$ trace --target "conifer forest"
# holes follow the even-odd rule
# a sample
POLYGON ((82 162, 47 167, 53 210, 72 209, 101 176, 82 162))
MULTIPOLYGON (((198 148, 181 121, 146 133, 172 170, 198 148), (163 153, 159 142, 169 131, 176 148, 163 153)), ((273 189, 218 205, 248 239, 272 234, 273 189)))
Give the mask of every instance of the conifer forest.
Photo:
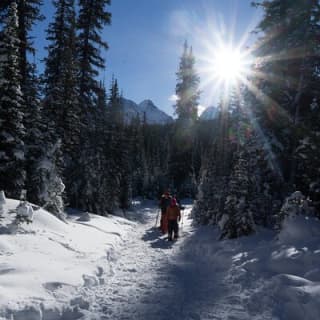
POLYGON ((298 0, 294 1, 272 0, 256 1, 252 5, 261 11, 260 22, 251 30, 255 39, 245 50, 250 59, 245 68, 247 72, 235 74, 234 56, 228 62, 232 70, 222 70, 224 84, 217 98, 216 116, 208 119, 200 117, 198 107, 202 93, 201 86, 202 76, 197 67, 198 58, 190 40, 180 43, 180 58, 173 73, 176 79, 174 109, 174 120, 163 124, 148 122, 146 116, 137 115, 129 118, 125 116, 125 89, 121 85, 121 79, 114 75, 110 84, 105 82, 102 75, 109 72, 105 52, 113 49, 101 32, 106 28, 112 29, 112 0, 53 0, 54 10, 46 31, 46 54, 41 72, 36 57, 38 39, 32 35, 37 24, 47 18, 42 13, 43 0, 0 0, 0 190, 4 190, 7 197, 19 199, 22 191, 26 189, 26 200, 41 206, 63 220, 66 207, 76 208, 103 216, 111 215, 119 208, 125 212, 131 208, 133 198, 156 199, 167 189, 181 198, 196 199, 192 212, 193 220, 200 225, 220 225, 220 238, 235 238, 254 233, 257 225, 277 230, 286 215, 283 205, 287 197, 299 190, 302 194, 309 209, 320 218, 320 4, 318 0, 298 0), (230 84, 234 77, 236 85, 230 84))

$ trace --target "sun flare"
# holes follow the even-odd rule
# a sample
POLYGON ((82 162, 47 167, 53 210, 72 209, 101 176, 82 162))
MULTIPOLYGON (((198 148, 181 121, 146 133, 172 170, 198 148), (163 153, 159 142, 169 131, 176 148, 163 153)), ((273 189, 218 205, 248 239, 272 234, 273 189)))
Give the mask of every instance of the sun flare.
POLYGON ((239 50, 231 47, 224 46, 217 49, 213 56, 213 57, 209 64, 210 71, 213 75, 213 77, 223 82, 238 84, 239 81, 248 74, 248 63, 246 55, 239 50))

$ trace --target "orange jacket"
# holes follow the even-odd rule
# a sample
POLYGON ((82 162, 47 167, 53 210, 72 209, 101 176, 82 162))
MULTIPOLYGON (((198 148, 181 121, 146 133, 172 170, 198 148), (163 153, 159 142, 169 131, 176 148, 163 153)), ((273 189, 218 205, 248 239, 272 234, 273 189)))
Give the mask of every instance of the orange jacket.
POLYGON ((178 206, 173 206, 175 207, 169 206, 167 209, 166 213, 168 221, 169 220, 176 220, 181 218, 180 210, 178 206))

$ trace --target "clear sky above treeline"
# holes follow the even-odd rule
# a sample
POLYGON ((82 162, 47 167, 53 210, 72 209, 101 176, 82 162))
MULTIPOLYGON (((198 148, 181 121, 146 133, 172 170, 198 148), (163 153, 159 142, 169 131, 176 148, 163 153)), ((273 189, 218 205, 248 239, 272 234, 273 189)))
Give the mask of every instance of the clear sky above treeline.
MULTIPOLYGON (((109 50, 103 53, 107 67, 105 71, 101 73, 101 78, 105 80, 108 88, 113 73, 117 79, 125 97, 139 103, 145 99, 151 99, 159 108, 172 115, 174 102, 172 98, 175 91, 176 79, 176 74, 185 38, 193 48, 194 54, 197 60, 197 66, 205 67, 205 62, 201 57, 210 55, 208 44, 214 48, 215 42, 215 34, 219 33, 226 42, 232 40, 236 46, 241 40, 246 47, 252 40, 250 33, 256 26, 261 12, 251 6, 252 0, 112 0, 109 10, 112 14, 112 25, 105 28, 104 37, 109 43, 109 50)), ((43 10, 46 20, 42 22, 35 28, 36 44, 38 51, 39 70, 42 71, 43 67, 40 62, 46 53, 44 50, 46 33, 45 32, 54 12, 51 1, 45 0, 43 10)), ((200 104, 205 107, 217 103, 218 99, 216 92, 212 97, 211 87, 214 84, 209 83, 201 87, 202 92, 200 104)), ((199 74, 203 85, 206 81, 199 74)))

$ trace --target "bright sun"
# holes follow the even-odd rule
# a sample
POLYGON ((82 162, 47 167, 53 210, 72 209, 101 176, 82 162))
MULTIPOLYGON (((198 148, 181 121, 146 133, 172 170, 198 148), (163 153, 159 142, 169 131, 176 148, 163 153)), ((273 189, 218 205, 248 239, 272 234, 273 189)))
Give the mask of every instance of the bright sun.
POLYGON ((233 33, 228 33, 225 29, 220 32, 215 30, 219 30, 219 26, 210 26, 209 23, 208 28, 211 32, 199 33, 197 38, 199 41, 199 55, 197 55, 198 69, 201 81, 200 89, 203 94, 204 104, 211 105, 218 104, 217 100, 221 99, 225 100, 233 93, 239 94, 243 87, 249 86, 252 69, 255 59, 252 53, 252 49, 247 44, 247 33, 235 42, 233 33))
POLYGON ((224 46, 217 48, 210 63, 210 70, 213 74, 213 77, 223 82, 237 84, 241 79, 241 78, 245 77, 248 72, 248 62, 246 58, 246 55, 242 53, 237 49, 231 47, 224 46))

